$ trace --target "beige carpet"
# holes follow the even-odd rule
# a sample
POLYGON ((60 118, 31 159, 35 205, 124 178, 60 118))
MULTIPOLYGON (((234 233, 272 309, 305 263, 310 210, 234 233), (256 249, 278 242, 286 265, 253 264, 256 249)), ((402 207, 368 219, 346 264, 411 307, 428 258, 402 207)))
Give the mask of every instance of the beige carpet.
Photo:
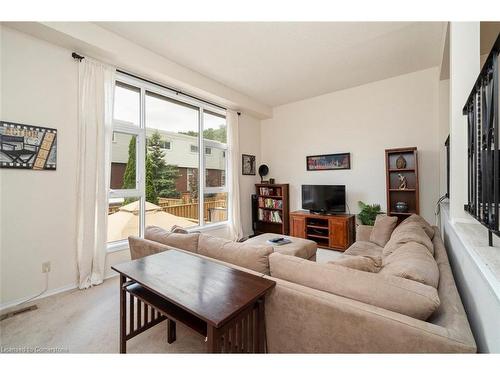
MULTIPOLYGON (((119 299, 118 276, 106 281, 101 285, 83 291, 75 290, 41 299, 33 302, 38 306, 37 310, 27 312, 4 320, 0 322, 0 345, 3 352, 12 348, 30 349, 41 348, 73 353, 119 353, 119 299)), ((156 326, 137 336, 127 342, 127 353, 206 353, 206 345, 203 338, 180 324, 177 325, 177 341, 169 345, 166 341, 166 322, 162 322, 156 326)), ((341 253, 334 251, 318 249, 317 262, 326 262, 339 257, 341 253)))
MULTIPOLYGON (((113 277, 100 285, 84 291, 75 290, 35 301, 38 310, 31 311, 0 321, 0 345, 3 352, 12 348, 48 348, 73 353, 119 353, 119 296, 118 277, 113 277)), ((127 342, 127 353, 206 353, 204 338, 181 325, 177 324, 177 340, 172 344, 168 344, 166 340, 166 322, 162 322, 149 330, 140 334, 127 342)))

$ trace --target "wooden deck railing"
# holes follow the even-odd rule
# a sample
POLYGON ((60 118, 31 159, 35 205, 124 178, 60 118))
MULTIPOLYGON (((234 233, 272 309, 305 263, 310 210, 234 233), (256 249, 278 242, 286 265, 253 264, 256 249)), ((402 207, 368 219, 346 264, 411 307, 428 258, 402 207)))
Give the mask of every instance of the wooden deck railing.
MULTIPOLYGON (((186 218, 198 220, 198 203, 186 203, 188 204, 168 205, 160 205, 164 211, 173 215, 186 218)), ((217 208, 227 208, 227 204, 226 200, 216 200, 212 201, 208 201, 204 202, 204 216, 205 220, 210 220, 210 210, 217 208)))
POLYGON ((159 197, 158 200, 158 205, 162 207, 166 207, 167 206, 184 204, 186 202, 181 198, 165 198, 159 197))
MULTIPOLYGON (((162 209, 164 211, 173 215, 189 219, 198 220, 198 202, 184 203, 182 199, 159 198, 159 205, 162 209)), ((227 201, 224 199, 215 199, 207 198, 210 200, 205 200, 204 205, 204 220, 211 220, 210 211, 214 209, 227 209, 227 201)), ((219 221, 227 219, 227 212, 224 214, 218 211, 214 220, 219 221)), ((113 206, 109 206, 108 213, 109 215, 115 213, 120 209, 121 205, 115 205, 113 206)))

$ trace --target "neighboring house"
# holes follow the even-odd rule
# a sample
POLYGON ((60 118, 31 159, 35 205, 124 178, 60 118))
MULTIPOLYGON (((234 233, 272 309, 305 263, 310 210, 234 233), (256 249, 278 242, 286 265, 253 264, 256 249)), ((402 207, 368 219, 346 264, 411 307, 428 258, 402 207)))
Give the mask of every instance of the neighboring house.
MULTIPOLYGON (((146 129, 146 136, 149 137, 157 130, 161 135, 163 150, 165 154, 165 160, 167 164, 177 166, 179 170, 179 175, 176 182, 176 190, 181 193, 190 192, 190 177, 199 164, 198 145, 198 137, 155 129, 146 129)), ((222 186, 225 184, 226 164, 226 155, 225 144, 211 140, 205 140, 205 148, 204 152, 206 160, 206 187, 213 187, 222 186)), ((113 136, 112 155, 111 188, 116 189, 122 188, 123 178, 128 159, 128 149, 131 136, 124 133, 114 132, 113 136)))

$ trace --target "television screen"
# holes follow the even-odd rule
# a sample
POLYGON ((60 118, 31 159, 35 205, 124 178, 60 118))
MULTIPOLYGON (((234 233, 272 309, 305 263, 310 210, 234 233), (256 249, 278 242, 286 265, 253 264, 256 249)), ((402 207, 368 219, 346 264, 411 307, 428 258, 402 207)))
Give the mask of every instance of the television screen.
POLYGON ((313 212, 332 213, 343 213, 346 211, 345 196, 345 185, 302 185, 302 208, 313 212))

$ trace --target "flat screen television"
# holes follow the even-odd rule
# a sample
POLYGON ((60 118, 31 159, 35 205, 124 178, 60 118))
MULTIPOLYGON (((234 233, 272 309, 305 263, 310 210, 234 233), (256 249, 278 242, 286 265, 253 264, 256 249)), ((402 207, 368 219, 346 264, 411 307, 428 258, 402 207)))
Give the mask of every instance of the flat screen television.
POLYGON ((338 213, 343 213, 346 211, 345 192, 345 185, 302 185, 302 209, 309 210, 312 212, 331 214, 338 213))

